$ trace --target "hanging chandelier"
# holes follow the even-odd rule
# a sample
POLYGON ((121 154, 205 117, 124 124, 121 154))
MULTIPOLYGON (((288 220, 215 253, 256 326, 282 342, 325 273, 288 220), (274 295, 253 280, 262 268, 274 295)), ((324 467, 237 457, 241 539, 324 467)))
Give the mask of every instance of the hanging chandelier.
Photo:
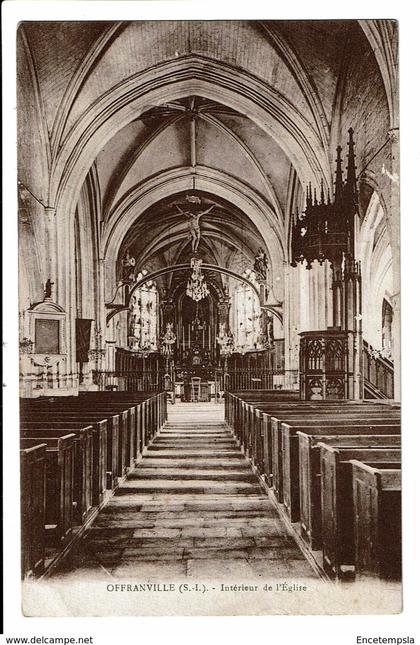
POLYGON ((325 198, 324 186, 322 180, 319 202, 317 198, 316 189, 312 194, 312 188, 310 183, 306 193, 306 207, 304 213, 295 219, 292 234, 292 266, 296 266, 298 262, 306 262, 306 268, 311 270, 312 264, 316 259, 321 265, 326 259, 336 266, 341 266, 343 255, 348 256, 353 254, 354 244, 354 217, 357 212, 357 187, 353 132, 351 128, 349 129, 347 174, 346 181, 343 182, 342 162, 341 155, 342 150, 341 145, 337 147, 335 191, 333 202, 328 191, 325 198))
POLYGON ((205 298, 209 295, 209 290, 202 274, 201 269, 202 260, 195 258, 191 258, 191 263, 192 273, 190 278, 187 283, 186 294, 195 301, 198 302, 205 298))

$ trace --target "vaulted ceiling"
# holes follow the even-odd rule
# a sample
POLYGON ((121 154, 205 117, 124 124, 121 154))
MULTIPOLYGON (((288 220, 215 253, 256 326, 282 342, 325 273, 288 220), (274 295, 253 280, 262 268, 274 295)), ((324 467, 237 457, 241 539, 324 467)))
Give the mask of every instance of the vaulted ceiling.
MULTIPOLYGON (((333 150, 346 124, 336 119, 344 101, 354 100, 354 93, 346 98, 343 81, 350 51, 374 66, 378 79, 382 76, 369 41, 381 34, 381 27, 349 21, 218 22, 214 21, 142 21, 136 22, 111 22, 23 23, 18 36, 25 42, 20 54, 31 73, 35 91, 31 97, 24 86, 28 79, 20 75, 22 94, 29 103, 22 111, 23 117, 30 108, 39 114, 40 131, 31 135, 44 142, 46 165, 51 179, 45 196, 45 187, 29 186, 38 194, 43 191, 46 200, 69 202, 66 191, 77 199, 77 188, 86 176, 94 177, 98 224, 105 254, 110 239, 116 234, 114 259, 129 248, 141 265, 175 262, 187 248, 186 222, 174 206, 184 204, 187 194, 199 195, 203 205, 216 204, 212 212, 202 220, 202 251, 215 262, 228 266, 241 257, 251 259, 260 245, 265 247, 272 261, 276 246, 267 247, 268 235, 278 236, 278 255, 286 254, 289 217, 301 204, 302 182, 323 180, 331 187, 333 150), (158 78, 161 85, 160 95, 152 93, 158 78), (146 98, 138 104, 139 87, 146 98), (79 174, 71 173, 78 163, 79 174)), ((374 129, 360 134, 361 156, 375 146, 378 136, 374 129)), ((22 159, 21 168, 27 184, 38 180, 28 177, 27 160, 22 159)), ((379 80, 380 101, 386 105, 386 83, 379 80)))

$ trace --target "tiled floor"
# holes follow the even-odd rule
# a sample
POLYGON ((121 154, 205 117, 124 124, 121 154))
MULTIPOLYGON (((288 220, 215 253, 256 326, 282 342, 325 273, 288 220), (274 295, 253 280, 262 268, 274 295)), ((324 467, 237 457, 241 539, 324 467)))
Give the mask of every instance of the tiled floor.
POLYGON ((231 434, 223 424, 223 406, 204 404, 180 404, 169 408, 169 421, 115 495, 101 512, 81 543, 54 574, 69 579, 86 573, 91 580, 117 578, 157 581, 188 578, 201 579, 229 579, 316 578, 315 574, 288 533, 231 434))

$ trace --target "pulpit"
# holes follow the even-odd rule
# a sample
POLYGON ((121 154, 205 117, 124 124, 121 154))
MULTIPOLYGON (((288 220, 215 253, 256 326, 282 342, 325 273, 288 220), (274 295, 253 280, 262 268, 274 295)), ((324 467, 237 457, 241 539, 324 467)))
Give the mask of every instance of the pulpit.
POLYGON ((348 398, 348 379, 353 377, 349 374, 348 355, 348 334, 340 330, 329 329, 322 331, 301 332, 300 344, 300 391, 302 400, 325 400, 344 399, 348 398))

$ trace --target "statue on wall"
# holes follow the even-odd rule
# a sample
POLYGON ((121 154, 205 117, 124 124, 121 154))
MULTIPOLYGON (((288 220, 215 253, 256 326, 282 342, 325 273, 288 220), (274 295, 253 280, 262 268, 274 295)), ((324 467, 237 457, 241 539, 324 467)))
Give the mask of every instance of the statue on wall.
POLYGON ((254 266, 254 271, 256 275, 257 280, 266 281, 267 277, 268 262, 266 253, 262 247, 259 247, 258 251, 255 257, 254 266))
POLYGON ((161 337, 162 350, 162 354, 166 356, 172 356, 174 351, 174 345, 176 341, 176 336, 173 329, 173 322, 166 322, 166 330, 165 334, 161 337))
POLYGON ((212 204, 208 209, 194 213, 190 211, 183 211, 177 204, 176 206, 177 210, 189 220, 189 231, 191 236, 192 250, 193 254, 197 252, 199 244, 201 237, 200 221, 201 217, 207 214, 214 208, 215 204, 212 204))
POLYGON ((224 323, 219 323, 219 334, 216 336, 216 340, 219 345, 222 352, 225 353, 231 353, 233 349, 233 337, 231 331, 226 329, 226 323, 222 322, 224 323))
POLYGON ((44 293, 44 299, 51 299, 52 297, 52 286, 54 285, 54 281, 53 283, 50 278, 48 278, 45 284, 44 293))
POLYGON ((135 276, 134 269, 136 262, 135 258, 131 256, 129 248, 127 249, 126 256, 122 261, 123 273, 122 277, 124 282, 130 283, 135 281, 135 276))
POLYGON ((274 344, 274 340, 273 319, 272 315, 265 310, 261 310, 259 317, 259 325, 260 329, 257 342, 260 347, 264 349, 268 349, 272 348, 274 344))
POLYGON ((167 322, 166 326, 166 330, 165 334, 163 338, 163 342, 167 344, 171 344, 175 343, 176 339, 176 336, 173 329, 173 323, 171 322, 167 322))

